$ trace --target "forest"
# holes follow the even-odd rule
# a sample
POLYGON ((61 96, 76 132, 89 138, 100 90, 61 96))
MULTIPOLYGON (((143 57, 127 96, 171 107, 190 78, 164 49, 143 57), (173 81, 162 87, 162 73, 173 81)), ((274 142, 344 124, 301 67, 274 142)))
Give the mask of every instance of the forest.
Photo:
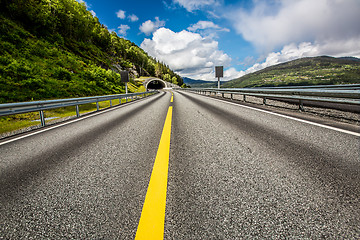
POLYGON ((87 10, 85 4, 72 0, 0 0, 0 103, 60 98, 115 94, 124 92, 124 85, 121 81, 119 71, 128 70, 132 78, 143 76, 154 76, 179 85, 183 85, 183 79, 171 70, 166 64, 153 58, 140 48, 130 41, 120 37, 114 32, 110 32, 102 23, 87 10))

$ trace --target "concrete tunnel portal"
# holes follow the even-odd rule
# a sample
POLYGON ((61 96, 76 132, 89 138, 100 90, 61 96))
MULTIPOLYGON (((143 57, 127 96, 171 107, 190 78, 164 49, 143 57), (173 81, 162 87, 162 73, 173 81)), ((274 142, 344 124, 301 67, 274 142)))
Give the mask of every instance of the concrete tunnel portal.
POLYGON ((156 90, 166 88, 166 84, 163 80, 155 79, 156 80, 152 80, 147 83, 146 88, 146 89, 151 90, 149 89, 156 90))

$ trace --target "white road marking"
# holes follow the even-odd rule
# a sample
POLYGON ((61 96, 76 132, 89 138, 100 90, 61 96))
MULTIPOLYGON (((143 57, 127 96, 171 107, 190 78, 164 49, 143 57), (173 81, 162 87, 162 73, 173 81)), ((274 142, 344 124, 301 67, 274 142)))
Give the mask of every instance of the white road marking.
POLYGON ((360 137, 360 133, 347 130, 339 128, 326 125, 314 122, 307 120, 305 120, 289 116, 261 109, 259 109, 252 107, 239 104, 226 101, 220 99, 212 98, 213 100, 217 100, 217 101, 230 104, 241 107, 246 108, 273 115, 289 119, 304 123, 324 128, 329 129, 340 132, 360 137))

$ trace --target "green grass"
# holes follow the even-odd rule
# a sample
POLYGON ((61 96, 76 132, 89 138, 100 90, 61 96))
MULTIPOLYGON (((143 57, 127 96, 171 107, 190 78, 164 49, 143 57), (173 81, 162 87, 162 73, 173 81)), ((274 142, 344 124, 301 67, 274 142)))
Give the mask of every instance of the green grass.
MULTIPOLYGON (((0 134, 2 134, 37 125, 41 125, 39 119, 40 119, 39 112, 30 112, 32 113, 19 114, 1 117, 0 118, 0 134)), ((46 124, 51 124, 59 119, 74 116, 76 116, 75 106, 69 106, 71 107, 66 107, 49 110, 44 111, 45 118, 54 118, 46 121, 46 124)), ((96 103, 88 103, 90 104, 79 105, 79 109, 80 115, 96 111, 97 110, 96 103)), ((110 101, 104 101, 99 103, 99 109, 101 110, 110 107, 110 101)), ((114 106, 119 104, 119 99, 114 99, 116 100, 112 100, 112 105, 114 106)), ((126 102, 126 100, 122 98, 121 102, 122 104, 126 102)), ((128 102, 132 100, 128 99, 128 102)))
POLYGON ((35 112, 30 113, 13 115, 2 117, 0 117, 0 134, 13 131, 20 129, 25 128, 36 125, 39 125, 39 122, 34 121, 38 119, 39 119, 39 113, 35 112))
MULTIPOLYGON (((142 74, 155 75, 155 70, 159 77, 166 76, 174 78, 181 83, 182 79, 165 65, 150 57, 145 52, 130 41, 118 37, 115 33, 111 33, 98 22, 85 8, 75 1, 64 5, 62 0, 53 6, 59 10, 49 10, 47 1, 31 1, 31 4, 24 6, 19 3, 22 1, 16 1, 4 9, 8 14, 0 13, 0 103, 22 102, 26 101, 93 96, 125 93, 125 87, 118 72, 121 69, 140 69, 141 64, 142 74), (48 18, 44 15, 40 14, 39 9, 52 16, 57 14, 66 20, 67 24, 54 17, 48 18), (18 18, 16 16, 27 15, 35 22, 29 22, 29 18, 18 18), (39 22, 50 24, 45 26, 40 26, 39 22), (25 12, 20 13, 15 10, 18 9, 25 12), (65 11, 65 16, 58 11, 65 11), (79 24, 84 21, 89 24, 79 24), (24 23, 23 19, 28 19, 24 23)), ((137 90, 132 92, 142 91, 137 83, 143 81, 146 77, 140 77, 138 82, 134 81, 137 90)), ((139 75, 137 70, 130 73, 132 78, 139 75)))
MULTIPOLYGON (((40 125, 40 117, 38 112, 30 112, 32 113, 19 114, 1 117, 0 118, 0 134, 2 134, 33 126, 40 125)), ((66 107, 49 110, 44 111, 45 118, 53 118, 49 120, 46 120, 46 124, 50 124, 62 118, 76 116, 75 106, 69 106, 71 107, 66 107)), ((79 110, 80 116, 87 113, 97 111, 96 103, 88 103, 90 104, 79 105, 79 110)), ((130 83, 128 84, 130 92, 145 92, 145 88, 139 81, 134 83, 130 83)), ((99 109, 101 110, 110 107, 110 101, 99 102, 99 109)), ((112 105, 114 106, 119 104, 119 99, 114 99, 116 100, 112 100, 112 105)), ((121 99, 121 104, 125 103, 126 99, 121 99)), ((133 101, 129 97, 126 102, 133 101)))

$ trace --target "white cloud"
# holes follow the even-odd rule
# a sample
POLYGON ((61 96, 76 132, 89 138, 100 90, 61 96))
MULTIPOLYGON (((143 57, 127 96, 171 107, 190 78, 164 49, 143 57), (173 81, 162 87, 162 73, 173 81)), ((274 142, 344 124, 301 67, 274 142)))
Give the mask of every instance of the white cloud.
POLYGON ((318 44, 318 43, 313 44, 310 42, 305 42, 298 44, 298 45, 294 43, 284 46, 281 51, 276 52, 272 52, 268 54, 264 62, 255 64, 249 68, 245 72, 246 74, 254 72, 265 68, 274 65, 282 63, 304 57, 310 57, 326 55, 337 57, 354 56, 360 58, 360 43, 359 39, 352 39, 343 41, 333 42, 328 41, 327 43, 318 44), (340 47, 341 51, 337 51, 340 47))
POLYGON ((94 18, 96 15, 95 11, 91 10, 90 9, 90 13, 91 13, 94 18))
POLYGON ((92 8, 90 7, 93 5, 89 4, 83 0, 75 0, 81 4, 84 4, 87 10, 91 11, 90 12, 93 16, 94 18, 96 15, 96 13, 92 10, 88 10, 92 8))
POLYGON ((86 8, 88 8, 88 4, 83 0, 77 0, 77 2, 85 4, 86 8))
POLYGON ((165 21, 159 20, 159 17, 155 17, 155 22, 149 20, 143 23, 142 24, 139 28, 141 32, 146 33, 144 34, 149 35, 154 32, 161 27, 165 26, 165 21))
POLYGON ((211 29, 216 29, 216 30, 229 32, 230 30, 226 28, 222 28, 219 26, 210 21, 199 21, 195 24, 192 24, 191 26, 187 28, 189 31, 193 31, 194 32, 198 30, 211 29))
POLYGON ((126 36, 127 32, 130 28, 128 25, 124 25, 122 24, 117 28, 119 29, 118 32, 121 36, 126 36))
MULTIPOLYGON (((305 57, 312 57, 325 55, 337 57, 353 56, 359 58, 360 58, 360 41, 356 38, 352 38, 354 39, 341 40, 334 42, 330 41, 320 44, 319 43, 303 42, 299 44, 292 43, 284 46, 280 51, 276 52, 272 52, 268 54, 263 62, 254 64, 250 67, 244 71, 238 71, 234 68, 230 68, 224 72, 224 76, 223 80, 230 80, 241 77, 246 74, 252 73, 274 65, 305 57)), ((214 75, 213 71, 208 73, 200 75, 202 76, 194 79, 206 79, 213 80, 211 79, 214 75)), ((251 61, 251 58, 248 60, 251 61)))
POLYGON ((136 15, 132 14, 133 15, 129 15, 128 17, 131 22, 135 22, 139 20, 139 19, 136 15))
POLYGON ((232 80, 236 78, 238 78, 246 74, 245 73, 244 71, 238 71, 234 68, 230 68, 224 71, 224 78, 222 80, 228 81, 226 80, 232 80))
POLYGON ((210 6, 218 6, 219 4, 218 0, 174 0, 172 1, 176 4, 178 4, 183 7, 188 11, 191 12, 195 10, 199 10, 199 9, 210 6))
MULTIPOLYGON (((172 69, 182 76, 191 77, 195 79, 215 80, 215 74, 213 74, 214 66, 218 65, 222 65, 226 67, 230 66, 231 59, 229 56, 218 49, 218 42, 212 39, 202 37, 200 34, 191 32, 184 30, 180 32, 174 32, 169 29, 163 28, 159 28, 153 35, 153 39, 146 39, 141 43, 141 48, 148 52, 150 55, 164 62, 169 65, 171 69, 172 69)), ((233 74, 233 70, 229 70, 228 75, 233 74)))
POLYGON ((291 43, 312 42, 316 42, 320 45, 330 41, 335 42, 355 38, 360 39, 360 0, 282 0, 274 1, 254 0, 254 8, 250 10, 238 9, 230 12, 229 17, 238 33, 242 35, 244 39, 252 43, 262 52, 269 52, 275 49, 291 43))
POLYGON ((125 16, 125 11, 121 10, 117 11, 119 12, 116 12, 117 17, 121 19, 125 19, 126 15, 125 16))

